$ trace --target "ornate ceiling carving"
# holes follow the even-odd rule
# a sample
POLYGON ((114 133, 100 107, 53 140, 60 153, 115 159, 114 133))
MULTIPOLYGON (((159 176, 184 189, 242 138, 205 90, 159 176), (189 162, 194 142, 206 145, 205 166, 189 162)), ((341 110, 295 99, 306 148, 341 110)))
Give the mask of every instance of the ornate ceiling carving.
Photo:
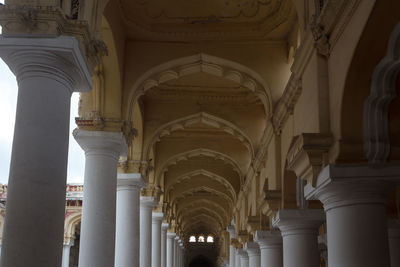
POLYGON ((168 40, 201 41, 213 38, 213 40, 240 39, 268 39, 269 35, 274 32, 277 38, 287 35, 287 28, 284 24, 294 22, 296 17, 294 8, 290 0, 179 0, 119 0, 120 7, 123 19, 128 29, 128 36, 133 39, 146 40, 168 40))

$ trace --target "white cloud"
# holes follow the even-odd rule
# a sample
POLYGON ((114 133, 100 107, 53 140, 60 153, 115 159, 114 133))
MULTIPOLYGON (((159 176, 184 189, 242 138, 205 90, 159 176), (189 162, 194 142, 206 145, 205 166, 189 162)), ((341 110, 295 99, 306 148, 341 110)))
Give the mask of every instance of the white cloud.
MULTIPOLYGON (((0 183, 7 183, 8 181, 13 136, 15 119, 16 107, 18 90, 15 77, 4 62, 0 59, 0 87, 1 91, 0 104, 0 114, 3 115, 1 123, 0 136, 0 183)), ((68 171, 67 175, 69 183, 82 183, 83 181, 85 157, 82 150, 73 138, 71 133, 69 143, 68 171)), ((70 132, 76 127, 74 119, 78 114, 79 93, 74 93, 71 100, 70 132)))

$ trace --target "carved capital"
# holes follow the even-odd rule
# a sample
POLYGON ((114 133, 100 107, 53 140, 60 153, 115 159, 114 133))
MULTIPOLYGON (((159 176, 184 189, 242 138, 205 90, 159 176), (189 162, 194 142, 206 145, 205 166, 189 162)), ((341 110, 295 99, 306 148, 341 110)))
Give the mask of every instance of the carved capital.
POLYGON ((287 163, 288 169, 294 171, 299 178, 307 180, 311 184, 315 185, 316 180, 318 175, 322 169, 326 164, 326 156, 331 146, 333 141, 332 136, 328 134, 314 133, 304 133, 295 137, 287 156, 287 163))
POLYGON ((261 221, 260 216, 248 216, 246 220, 246 226, 247 230, 249 233, 253 233, 257 230, 261 229, 261 221))
POLYGON ((58 36, 62 35, 75 37, 79 42, 81 50, 86 57, 92 70, 101 62, 101 57, 107 54, 107 48, 103 41, 95 38, 91 33, 87 22, 74 19, 70 19, 64 15, 62 11, 59 7, 54 5, 44 6, 12 5, 0 5, 0 23, 2 27, 4 36, 11 35, 26 35, 28 34, 40 36, 58 36))
POLYGON ((261 210, 262 213, 268 216, 274 216, 280 207, 282 197, 281 190, 269 190, 267 183, 266 184, 260 198, 259 199, 259 206, 261 210))

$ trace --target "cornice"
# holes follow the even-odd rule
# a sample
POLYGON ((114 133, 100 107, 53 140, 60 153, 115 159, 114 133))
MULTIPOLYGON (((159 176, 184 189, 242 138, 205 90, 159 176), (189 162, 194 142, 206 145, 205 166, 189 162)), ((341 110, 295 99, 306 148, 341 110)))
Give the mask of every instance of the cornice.
POLYGON ((330 134, 314 133, 303 133, 303 134, 296 136, 287 154, 287 168, 295 172, 297 177, 306 180, 313 185, 315 185, 318 175, 323 168, 327 162, 327 156, 330 148, 333 142, 333 138, 330 134))

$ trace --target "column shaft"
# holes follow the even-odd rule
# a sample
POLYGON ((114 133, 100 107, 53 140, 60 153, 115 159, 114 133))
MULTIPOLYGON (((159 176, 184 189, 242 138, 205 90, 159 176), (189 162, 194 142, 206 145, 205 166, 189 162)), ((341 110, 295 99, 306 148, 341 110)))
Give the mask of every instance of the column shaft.
POLYGON ((236 237, 235 227, 232 225, 231 225, 227 227, 227 232, 228 230, 231 243, 230 241, 229 259, 229 267, 235 267, 235 248, 232 244, 232 240, 236 237))
POLYGON ((391 220, 388 225, 389 245, 390 253, 391 267, 400 267, 400 221, 398 220, 391 220))
POLYGON ((328 263, 329 267, 372 267, 376 266, 385 267, 390 266, 390 260, 388 236, 386 210, 386 202, 389 191, 399 179, 400 170, 399 166, 393 165, 384 166, 379 168, 367 165, 347 166, 341 166, 329 165, 319 174, 315 189, 308 184, 304 193, 308 199, 318 199, 323 203, 327 218, 327 233, 328 263))
POLYGON ((240 252, 241 249, 236 249, 235 254, 235 266, 237 267, 241 267, 240 252))
POLYGON ((260 247, 261 257, 261 261, 260 263, 261 267, 267 267, 271 266, 278 267, 283 267, 283 252, 282 237, 279 231, 275 232, 276 231, 256 231, 255 237, 254 241, 258 243, 260 247))
POLYGON ((163 213, 161 213, 153 212, 152 219, 152 267, 161 267, 161 227, 162 221, 164 217, 163 213))
POLYGON ((140 252, 139 267, 151 267, 152 261, 152 211, 156 204, 156 203, 153 197, 141 197, 140 200, 140 252))
POLYGON ((79 267, 108 267, 114 265, 115 257, 116 202, 117 176, 117 166, 118 160, 125 143, 122 133, 75 130, 73 135, 77 141, 84 150, 86 156, 85 167, 84 190, 79 258, 79 267))
POLYGON ((320 267, 320 257, 318 247, 318 229, 325 219, 324 212, 321 210, 280 210, 278 213, 274 222, 274 226, 278 226, 281 231, 283 239, 283 263, 284 267, 320 267))
POLYGON ((247 253, 249 261, 249 267, 260 267, 260 260, 261 262, 260 253, 260 249, 258 244, 254 242, 247 242, 244 247, 244 249, 247 253))
POLYGON ((169 224, 167 223, 162 223, 161 228, 161 267, 166 267, 167 265, 167 231, 169 227, 169 224))
POLYGON ((70 244, 64 244, 63 248, 62 261, 62 267, 69 267, 70 251, 70 249, 72 245, 70 244))
POLYGON ((79 48, 78 42, 72 37, 44 38, 14 38, 1 36, 0 41, 0 55, 16 76, 18 81, 18 97, 7 196, 7 205, 2 246, 2 254, 0 266, 30 266, 53 267, 61 265, 62 257, 65 204, 65 193, 69 136, 70 96, 72 92, 82 88, 85 92, 91 89, 91 77, 86 62, 79 48))
POLYGON ((175 267, 174 264, 174 246, 175 248, 174 242, 176 235, 175 233, 167 233, 167 267, 175 267))
POLYGON ((115 266, 122 267, 139 267, 139 252, 140 226, 139 222, 140 214, 140 190, 145 184, 140 173, 128 173, 126 174, 118 174, 117 197, 116 222, 116 234, 115 257, 115 266))

